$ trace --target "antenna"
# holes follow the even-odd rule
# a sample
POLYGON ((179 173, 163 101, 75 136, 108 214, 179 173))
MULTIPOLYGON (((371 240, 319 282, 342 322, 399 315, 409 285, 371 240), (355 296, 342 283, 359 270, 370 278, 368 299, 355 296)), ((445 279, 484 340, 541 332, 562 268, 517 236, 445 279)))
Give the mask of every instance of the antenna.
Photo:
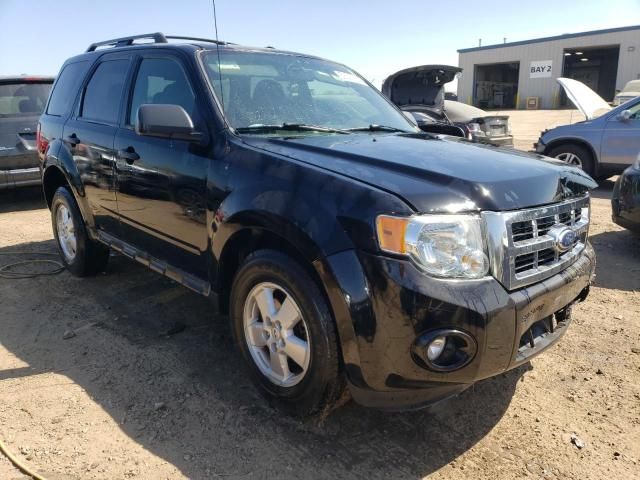
POLYGON ((216 44, 218 67, 219 80, 220 84, 220 89, 221 107, 225 124, 227 123, 226 119, 226 115, 224 113, 224 97, 223 90, 221 69, 220 50, 220 45, 218 36, 217 19, 215 0, 212 0, 214 20, 214 24, 216 44))

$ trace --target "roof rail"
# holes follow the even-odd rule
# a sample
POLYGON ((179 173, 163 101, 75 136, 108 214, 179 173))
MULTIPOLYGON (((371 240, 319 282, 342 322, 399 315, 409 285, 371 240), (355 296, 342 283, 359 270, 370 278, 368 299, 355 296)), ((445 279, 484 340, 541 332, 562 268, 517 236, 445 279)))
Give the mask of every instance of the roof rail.
POLYGON ((218 40, 202 38, 185 36, 165 36, 166 39, 189 40, 191 40, 201 42, 212 43, 222 45, 227 45, 232 44, 231 42, 227 42, 218 40))
POLYGON ((90 52, 95 51, 98 47, 105 46, 109 46, 118 47, 132 45, 134 40, 141 39, 153 39, 155 43, 168 43, 167 38, 163 33, 158 32, 154 33, 146 34, 125 37, 93 43, 89 46, 86 52, 90 52))

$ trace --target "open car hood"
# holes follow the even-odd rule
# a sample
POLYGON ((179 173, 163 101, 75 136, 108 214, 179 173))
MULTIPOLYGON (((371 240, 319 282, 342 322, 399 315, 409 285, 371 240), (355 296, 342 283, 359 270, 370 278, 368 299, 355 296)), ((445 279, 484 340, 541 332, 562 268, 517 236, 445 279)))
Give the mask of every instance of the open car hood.
POLYGON ((591 120, 603 113, 611 110, 612 107, 601 97, 595 92, 582 82, 572 79, 560 77, 556 80, 563 88, 571 102, 584 114, 587 120, 591 120))
POLYGON ((382 91, 393 103, 400 107, 415 106, 424 106, 441 114, 444 107, 444 85, 452 81, 457 73, 461 72, 462 68, 446 65, 422 65, 401 70, 391 75, 383 82, 382 91))

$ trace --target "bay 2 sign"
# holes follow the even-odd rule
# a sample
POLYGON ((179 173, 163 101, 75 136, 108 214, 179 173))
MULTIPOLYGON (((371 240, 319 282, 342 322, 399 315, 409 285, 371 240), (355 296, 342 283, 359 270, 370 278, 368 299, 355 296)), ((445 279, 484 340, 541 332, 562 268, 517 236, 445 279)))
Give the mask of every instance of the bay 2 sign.
POLYGON ((552 60, 546 60, 544 61, 532 61, 530 64, 530 78, 544 78, 552 76, 552 60))

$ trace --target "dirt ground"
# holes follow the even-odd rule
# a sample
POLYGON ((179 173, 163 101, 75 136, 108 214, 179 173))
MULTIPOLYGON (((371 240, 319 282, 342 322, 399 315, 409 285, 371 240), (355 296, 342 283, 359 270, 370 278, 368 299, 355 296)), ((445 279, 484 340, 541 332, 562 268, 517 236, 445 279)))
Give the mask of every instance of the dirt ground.
MULTIPOLYGON (((525 478, 566 479, 640 479, 640 239, 611 223, 609 200, 613 183, 607 179, 594 193, 591 238, 598 255, 597 280, 588 300, 574 309, 574 321, 561 342, 526 366, 480 383, 455 398, 427 410, 404 413, 386 413, 362 408, 350 402, 322 422, 303 423, 284 417, 268 405, 251 385, 231 342, 226 318, 214 316, 208 300, 120 256, 113 256, 107 273, 91 279, 77 279, 65 272, 57 276, 18 280, 0 279, 0 438, 16 456, 49 479, 158 479, 367 478, 500 479, 525 478), (181 321, 187 328, 167 336, 181 321)), ((32 250, 54 252, 49 216, 37 189, 0 194, 0 265, 25 258, 3 254, 32 250)), ((518 145, 528 150, 542 127, 567 120, 568 112, 511 112, 518 145)), ((20 479, 24 476, 0 454, 0 479, 20 479)))

